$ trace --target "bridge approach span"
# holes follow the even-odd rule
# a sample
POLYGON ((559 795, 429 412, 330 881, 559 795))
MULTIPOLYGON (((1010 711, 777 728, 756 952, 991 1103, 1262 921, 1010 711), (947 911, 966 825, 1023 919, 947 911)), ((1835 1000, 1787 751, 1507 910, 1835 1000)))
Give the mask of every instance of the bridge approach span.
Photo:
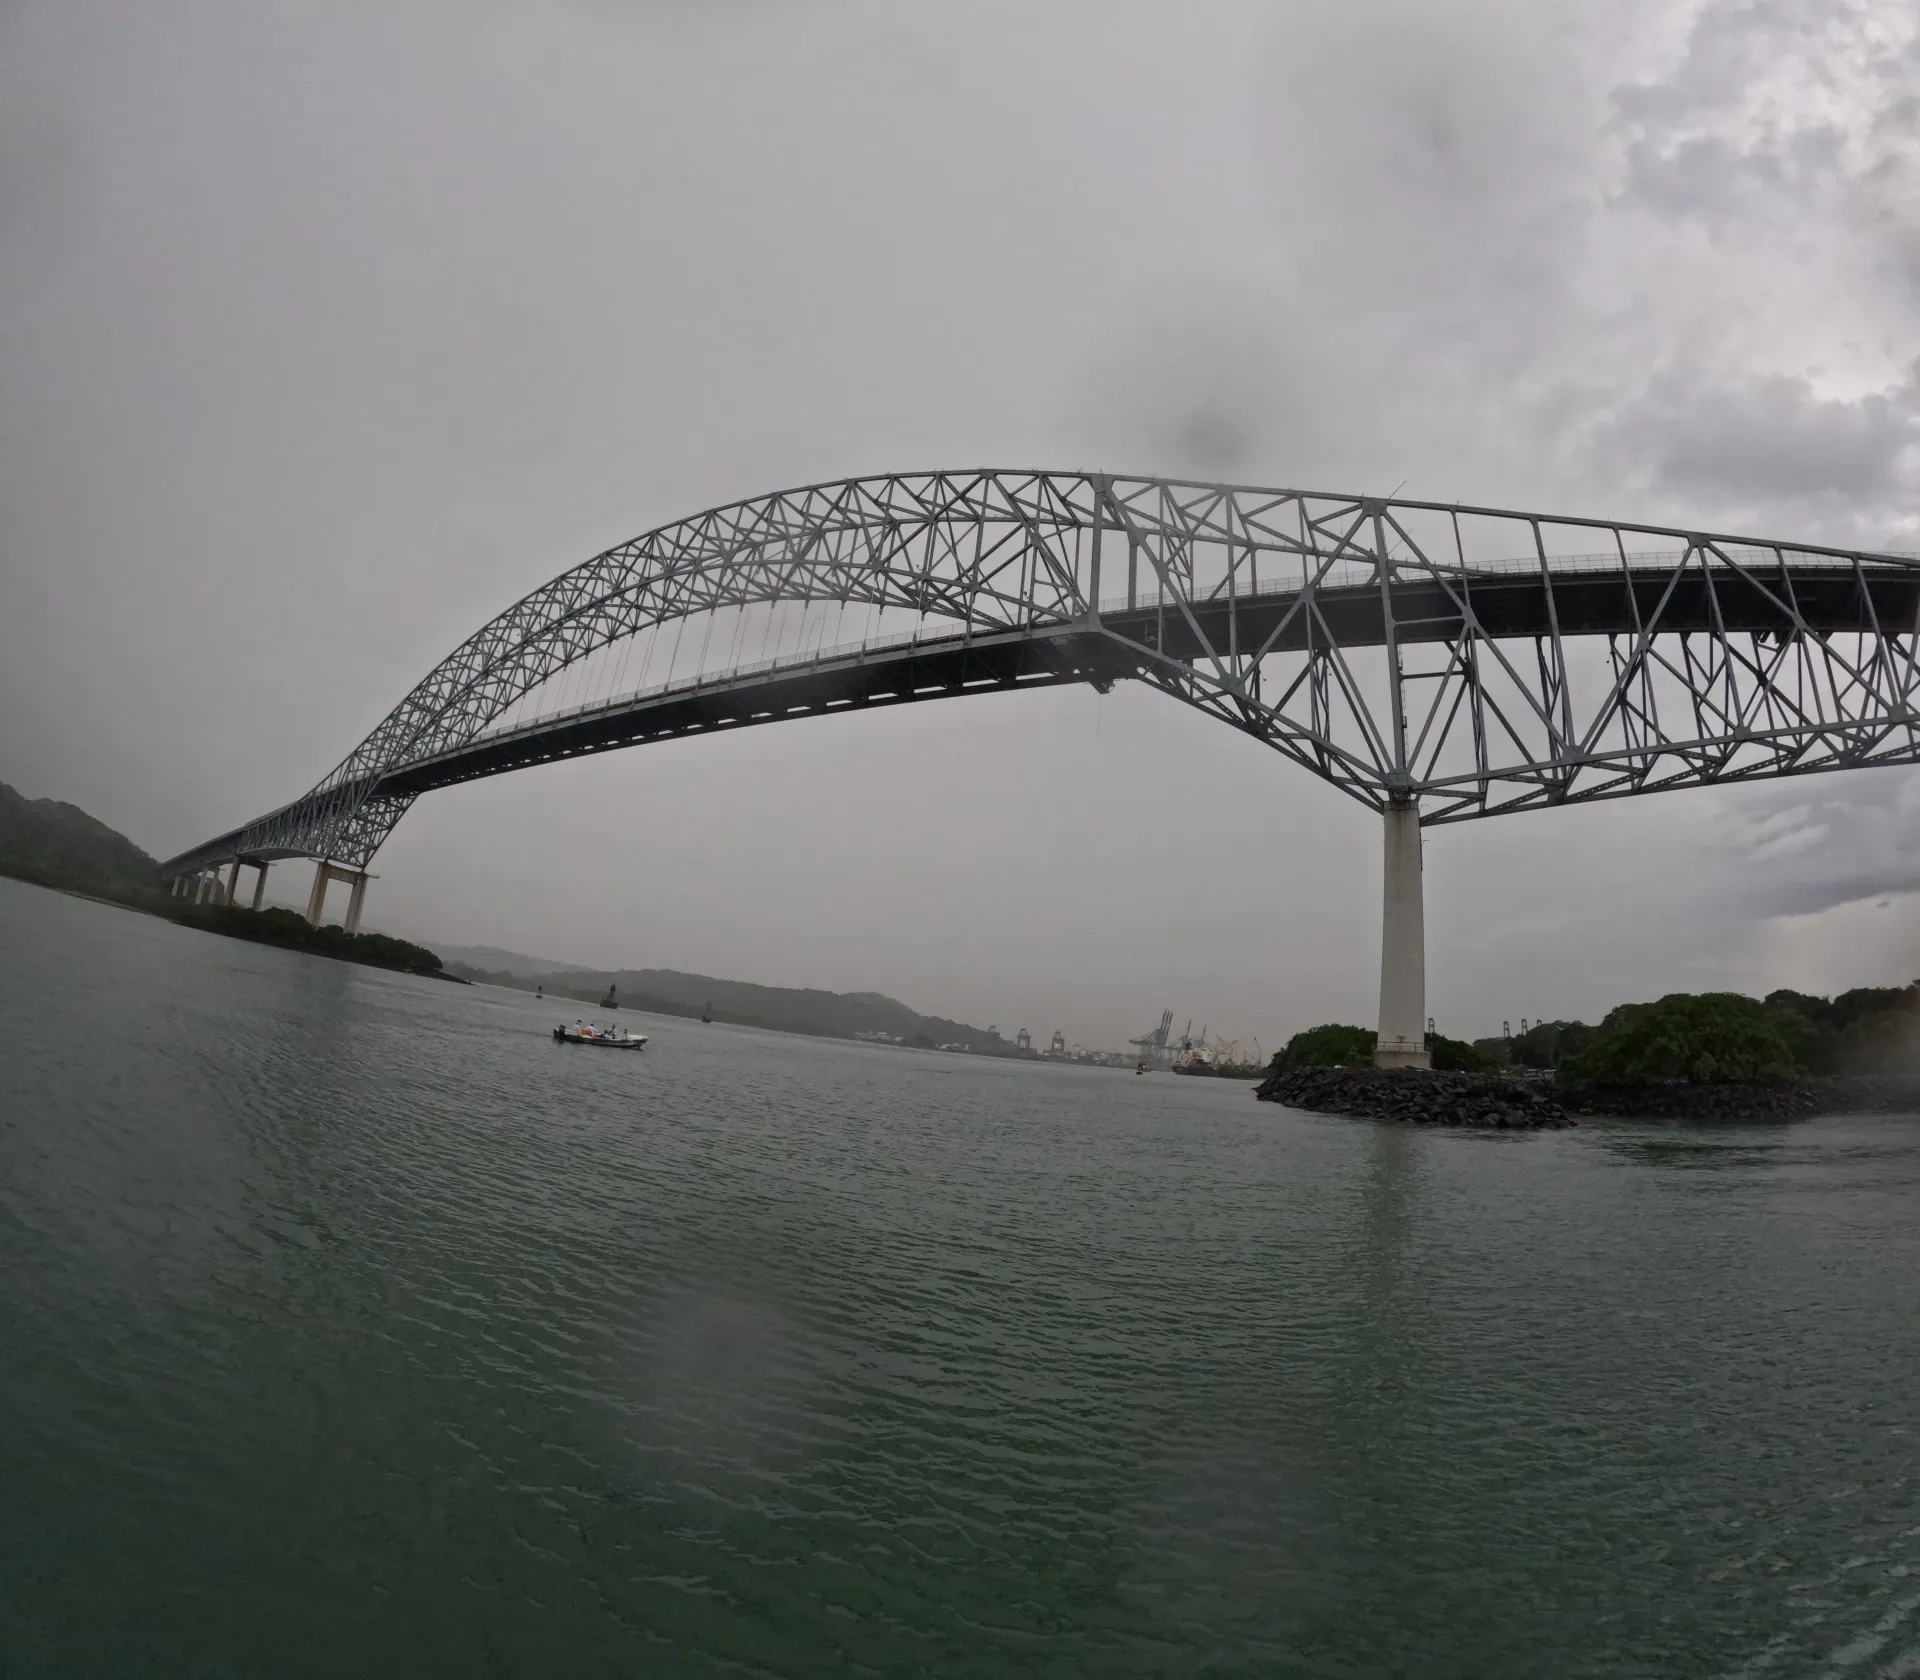
POLYGON ((908 475, 815 486, 714 510, 609 550, 514 604, 439 665, 310 793, 164 865, 180 881, 288 856, 318 859, 317 915, 329 870, 364 885, 367 862, 415 797, 434 789, 543 762, 679 736, 887 704, 1071 682, 1143 681, 1251 735, 1383 813, 1389 836, 1382 1042, 1406 1045, 1424 994, 1389 984, 1418 920, 1419 827, 1505 811, 1727 781, 1920 760, 1916 631, 1920 629, 1920 561, 1902 556, 1491 509, 1103 475, 977 472, 908 475), (800 646, 748 667, 701 669, 583 705, 546 705, 562 677, 607 649, 730 614, 769 613, 795 602, 804 615, 800 646), (805 612, 865 613, 883 631, 907 614, 914 630, 808 652, 805 612))

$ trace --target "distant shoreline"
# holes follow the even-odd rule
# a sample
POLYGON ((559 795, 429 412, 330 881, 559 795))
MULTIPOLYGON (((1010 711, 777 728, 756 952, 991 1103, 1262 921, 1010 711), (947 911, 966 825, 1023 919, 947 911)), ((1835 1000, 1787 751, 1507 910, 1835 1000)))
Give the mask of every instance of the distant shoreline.
POLYGON ((388 971, 471 986, 467 979, 407 958, 414 951, 438 964, 440 959, 431 951, 380 934, 352 934, 334 926, 314 928, 289 910, 255 911, 229 905, 171 905, 163 894, 154 903, 130 896, 119 897, 26 872, 9 860, 0 859, 0 876, 30 886, 169 922, 194 931, 388 971), (293 920, 306 929, 306 938, 294 937, 293 920))

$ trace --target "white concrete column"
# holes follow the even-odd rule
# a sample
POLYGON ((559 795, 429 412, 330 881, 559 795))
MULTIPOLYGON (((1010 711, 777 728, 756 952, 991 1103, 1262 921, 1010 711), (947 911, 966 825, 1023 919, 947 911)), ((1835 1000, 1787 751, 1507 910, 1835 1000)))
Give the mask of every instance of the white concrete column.
POLYGON ((1422 880, 1422 839, 1417 802, 1389 805, 1384 814, 1384 880, 1380 1010, 1375 1066, 1426 1068, 1431 1064, 1425 1038, 1424 945, 1424 914, 1422 880))
POLYGON ((366 889, 369 877, 364 870, 351 876, 351 891, 344 928, 349 934, 358 932, 366 889))
POLYGON ((267 860, 259 860, 253 864, 257 871, 256 883, 250 908, 257 912, 263 908, 265 883, 269 866, 267 860))
POLYGON ((317 861, 313 885, 308 904, 306 918, 313 927, 319 927, 324 910, 326 891, 330 876, 329 866, 323 861, 317 861))
POLYGON ((237 855, 232 862, 224 890, 224 902, 230 905, 236 900, 238 880, 243 861, 237 855))

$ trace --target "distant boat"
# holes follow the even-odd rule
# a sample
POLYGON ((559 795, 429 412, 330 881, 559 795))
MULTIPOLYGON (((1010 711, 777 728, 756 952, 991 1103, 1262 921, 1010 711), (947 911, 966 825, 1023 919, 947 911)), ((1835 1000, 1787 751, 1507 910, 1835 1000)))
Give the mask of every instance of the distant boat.
POLYGON ((554 1027, 553 1036, 557 1042, 630 1050, 643 1049, 649 1040, 645 1035, 634 1035, 619 1027, 605 1027, 577 1022, 570 1027, 564 1024, 554 1027))
POLYGON ((619 1006, 616 1000, 616 986, 610 983, 608 992, 600 1006, 604 1009, 617 1009, 619 1006))
POLYGON ((536 1000, 542 999, 544 995, 544 990, 543 985, 537 985, 536 990, 536 1000))
POLYGON ((710 1023, 712 1019, 711 1012, 711 1005, 709 1001, 703 1007, 703 1012, 701 1017, 702 1023, 710 1023))

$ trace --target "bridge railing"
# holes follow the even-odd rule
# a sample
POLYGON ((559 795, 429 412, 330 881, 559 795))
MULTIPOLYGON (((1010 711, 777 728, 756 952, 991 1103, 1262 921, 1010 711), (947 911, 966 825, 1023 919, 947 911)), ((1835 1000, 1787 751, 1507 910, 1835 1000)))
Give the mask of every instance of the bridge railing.
MULTIPOLYGON (((942 626, 936 635, 922 629, 885 636, 876 636, 801 653, 763 659, 645 685, 612 697, 560 709, 504 727, 487 730, 475 737, 476 743, 494 742, 543 731, 571 720, 616 714, 648 701, 729 687, 756 677, 818 668, 857 659, 867 654, 901 652, 920 645, 949 644, 968 638, 967 626, 942 626)), ((1038 623, 1029 630, 975 629, 973 639, 1036 633, 1056 626, 1038 623)))
MULTIPOLYGON (((1311 570, 1318 591, 1354 587, 1374 582, 1376 565, 1370 553, 1331 561, 1287 549, 1260 549, 1261 555, 1271 554, 1281 573, 1273 582, 1262 576, 1255 587, 1236 587, 1233 600, 1258 601, 1297 593, 1302 565, 1311 570)), ((1546 556, 1547 575, 1590 575, 1627 570, 1673 570, 1694 550, 1662 549, 1546 556)), ((1538 576, 1543 562, 1532 554, 1463 561, 1452 555, 1413 556, 1398 544, 1390 563, 1449 578, 1538 576)), ((1157 587, 1103 594, 1098 609, 1104 616, 1229 598, 1225 581, 1194 594, 1157 587)), ((1747 569, 1762 573, 1785 557, 1796 567, 1829 567, 1844 572, 1856 563, 1850 556, 1785 549, 1723 547, 1714 552, 1747 569)), ((1920 554, 1891 552, 1873 558, 1908 565, 1920 565, 1920 554)))

